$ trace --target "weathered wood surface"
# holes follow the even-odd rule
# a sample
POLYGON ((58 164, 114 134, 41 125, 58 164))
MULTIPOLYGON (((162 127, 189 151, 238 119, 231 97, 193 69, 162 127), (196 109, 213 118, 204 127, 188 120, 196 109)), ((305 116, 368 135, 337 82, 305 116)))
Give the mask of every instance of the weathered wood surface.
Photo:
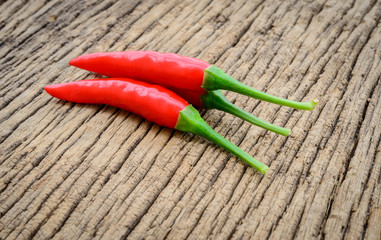
POLYGON ((381 1, 358 0, 286 1, 129 1, 29 1, 0 1, 0 164, 0 239, 26 238, 85 239, 95 238, 210 239, 292 239, 324 238, 329 239, 381 239, 381 193, 381 123, 381 1), (218 132, 271 167, 264 177, 232 155, 199 137, 157 126, 135 115, 112 107, 74 104, 53 99, 42 90, 45 85, 99 76, 68 66, 68 60, 82 54, 103 51, 120 51, 124 50, 153 50, 197 57, 217 65, 241 81, 255 88, 289 99, 307 101, 317 96, 321 102, 313 112, 298 111, 227 92, 227 97, 237 105, 263 119, 292 129, 292 136, 283 137, 251 125, 235 117, 218 111, 203 111, 203 118, 218 132))

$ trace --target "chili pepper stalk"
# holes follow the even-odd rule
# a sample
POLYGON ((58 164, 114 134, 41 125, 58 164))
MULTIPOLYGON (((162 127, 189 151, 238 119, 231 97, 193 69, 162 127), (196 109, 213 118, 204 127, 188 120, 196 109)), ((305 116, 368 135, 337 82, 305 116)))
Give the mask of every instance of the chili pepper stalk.
POLYGON ((280 105, 287 106, 295 109, 306 110, 313 110, 318 103, 319 102, 316 98, 309 102, 298 102, 274 96, 260 91, 252 88, 238 81, 226 73, 221 69, 213 65, 212 65, 205 69, 205 73, 203 82, 202 87, 207 91, 211 91, 221 89, 228 90, 248 96, 257 99, 280 105))
POLYGON ((266 173, 268 167, 264 164, 256 160, 248 154, 238 147, 224 138, 212 129, 201 117, 196 109, 176 94, 169 90, 160 86, 138 81, 130 79, 111 78, 113 79, 94 79, 46 86, 45 90, 54 97, 64 100, 78 103, 101 104, 106 104, 120 108, 137 114, 148 120, 163 126, 193 133, 202 136, 229 151, 262 173, 266 173))
POLYGON ((201 117, 198 111, 191 105, 189 105, 180 112, 178 121, 175 127, 176 129, 187 132, 190 132, 194 134, 199 135, 205 138, 230 152, 247 163, 249 165, 254 168, 261 173, 265 174, 268 170, 268 166, 252 157, 244 151, 220 135, 211 128, 201 117))
POLYGON ((284 136, 289 135, 291 131, 290 129, 280 127, 267 122, 256 117, 232 104, 224 95, 221 90, 216 90, 214 91, 210 91, 206 92, 201 96, 201 100, 205 108, 210 109, 216 109, 227 112, 249 122, 255 125, 284 136))

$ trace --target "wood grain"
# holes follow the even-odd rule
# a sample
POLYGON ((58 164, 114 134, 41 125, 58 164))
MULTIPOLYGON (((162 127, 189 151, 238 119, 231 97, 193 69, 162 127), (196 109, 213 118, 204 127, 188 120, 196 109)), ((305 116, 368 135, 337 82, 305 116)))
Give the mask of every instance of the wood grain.
POLYGON ((381 239, 381 175, 381 1, 369 0, 345 1, 323 0, 311 1, 281 0, 227 1, 206 0, 194 1, 77 1, 7 0, 0 3, 0 239, 186 239, 381 239), (266 175, 261 175, 228 152, 197 136, 157 126, 136 115, 108 106, 75 104, 54 99, 42 90, 45 85, 101 76, 68 66, 69 60, 85 53, 125 50, 151 50, 176 53, 202 59, 218 66, 241 82, 268 93, 298 101, 307 101, 317 97, 321 103, 312 111, 301 111, 262 102, 231 92, 225 92, 227 97, 238 106, 266 121, 292 129, 292 135, 285 137, 266 131, 225 113, 213 110, 202 111, 203 118, 219 133, 271 168, 266 175))

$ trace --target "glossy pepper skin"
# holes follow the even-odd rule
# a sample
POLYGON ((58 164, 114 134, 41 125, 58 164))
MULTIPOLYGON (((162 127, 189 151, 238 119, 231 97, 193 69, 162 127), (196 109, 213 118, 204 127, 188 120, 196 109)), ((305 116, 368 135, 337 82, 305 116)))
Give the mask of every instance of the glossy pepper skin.
POLYGON ((263 174, 268 170, 268 166, 256 160, 232 143, 227 140, 217 133, 202 119, 197 110, 190 105, 183 99, 171 91, 163 87, 131 79, 110 78, 112 79, 94 79, 46 86, 45 90, 52 96, 63 100, 80 103, 103 104, 114 106, 132 112, 141 116, 146 119, 163 126, 193 133, 202 136, 229 151, 240 158, 263 174))
POLYGON ((127 77, 160 85, 167 88, 205 92, 201 86, 203 82, 204 70, 211 65, 197 58, 188 58, 172 53, 163 53, 151 51, 126 51, 128 52, 95 53, 81 56, 74 59, 69 62, 70 65, 111 77, 127 77))
POLYGON ((211 91, 223 89, 243 94, 261 100, 298 109, 307 110, 312 110, 318 102, 317 99, 309 102, 297 102, 273 96, 249 87, 233 78, 217 67, 198 59, 179 55, 172 53, 163 53, 151 51, 126 51, 124 52, 116 52, 96 53, 79 56, 69 62, 70 65, 111 77, 125 77, 132 78, 164 86, 176 92, 179 90, 185 93, 178 92, 187 100, 188 96, 187 92, 192 91, 193 93, 190 99, 192 104, 199 105, 203 105, 201 97, 206 91, 211 91))

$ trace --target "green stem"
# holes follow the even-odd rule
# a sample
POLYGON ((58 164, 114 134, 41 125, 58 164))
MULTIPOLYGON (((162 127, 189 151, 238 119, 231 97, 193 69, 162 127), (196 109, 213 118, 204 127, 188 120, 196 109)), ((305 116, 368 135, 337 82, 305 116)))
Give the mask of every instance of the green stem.
POLYGON ((205 93, 201 96, 201 100, 204 107, 208 109, 216 109, 227 112, 249 122, 255 125, 284 136, 289 135, 291 130, 289 129, 280 127, 272 124, 260 119, 241 109, 236 106, 229 101, 219 89, 214 91, 209 91, 205 93))
POLYGON ((265 174, 268 169, 268 166, 260 162, 255 159, 238 147, 229 141, 224 138, 212 129, 201 117, 197 110, 190 105, 180 111, 178 121, 175 128, 182 131, 190 132, 194 134, 202 136, 211 141, 230 152, 241 159, 260 172, 265 174))
POLYGON ((298 102, 289 100, 271 95, 252 88, 236 80, 219 68, 212 65, 205 69, 204 79, 202 87, 206 90, 209 91, 221 89, 229 90, 235 92, 248 96, 261 100, 297 109, 306 110, 312 110, 316 106, 319 101, 315 99, 309 102, 298 102))

